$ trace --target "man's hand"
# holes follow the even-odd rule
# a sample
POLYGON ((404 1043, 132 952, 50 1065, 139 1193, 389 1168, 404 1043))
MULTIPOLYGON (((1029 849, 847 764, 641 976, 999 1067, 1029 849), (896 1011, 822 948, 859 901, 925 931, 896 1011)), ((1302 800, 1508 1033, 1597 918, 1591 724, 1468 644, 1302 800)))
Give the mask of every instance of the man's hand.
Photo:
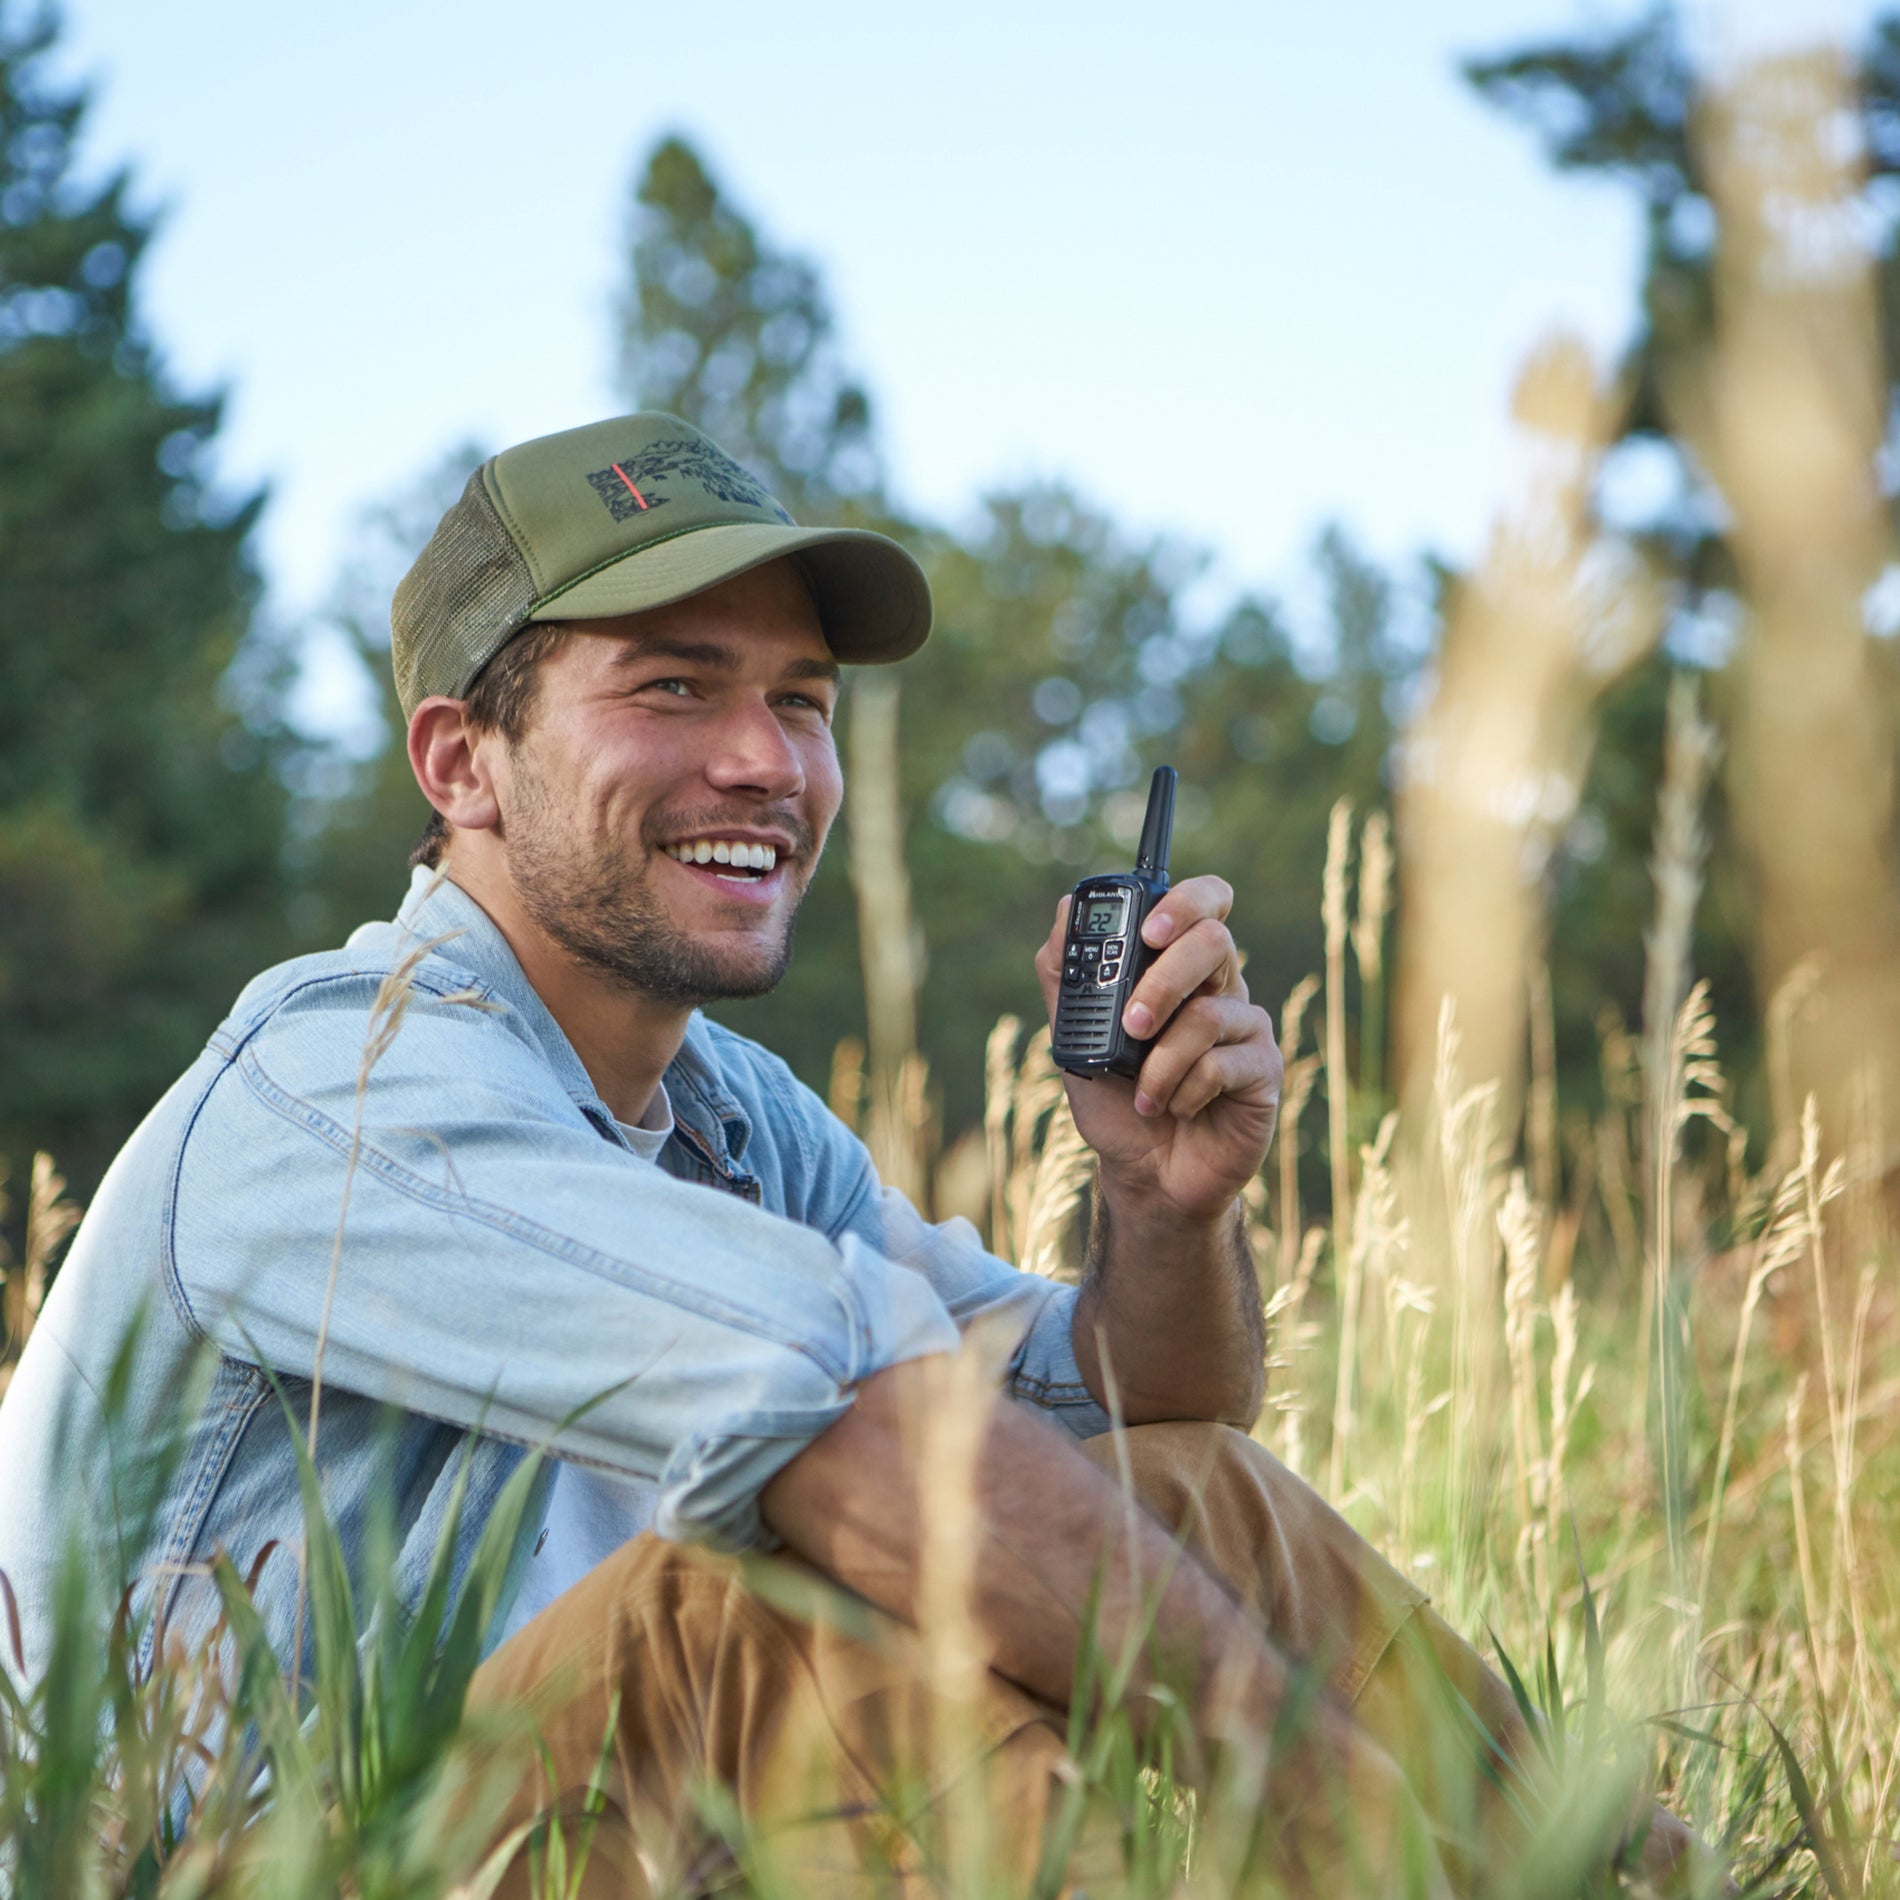
MULTIPOLYGON (((1282 1082, 1282 1061, 1268 1013, 1251 1003, 1227 922, 1233 889, 1221 878, 1201 875, 1172 887, 1143 922, 1142 940, 1161 952, 1131 997, 1123 1022, 1130 1035, 1157 1038, 1136 1083, 1120 1077, 1064 1078, 1079 1132, 1100 1158, 1105 1193, 1193 1223, 1219 1218, 1262 1164, 1274 1132, 1282 1082)), ((1035 963, 1052 1021, 1055 1009, 1070 899, 1065 897, 1035 963)))

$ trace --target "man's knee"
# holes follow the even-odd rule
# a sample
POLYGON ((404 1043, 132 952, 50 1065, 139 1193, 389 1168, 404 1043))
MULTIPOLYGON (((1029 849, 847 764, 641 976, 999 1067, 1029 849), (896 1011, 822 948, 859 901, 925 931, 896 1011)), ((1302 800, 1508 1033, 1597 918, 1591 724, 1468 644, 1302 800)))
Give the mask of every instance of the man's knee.
POLYGON ((1392 1638, 1426 1596, 1397 1571, 1321 1496, 1256 1441, 1225 1425, 1185 1421, 1136 1427, 1088 1441, 1083 1450, 1103 1471, 1129 1484, 1135 1497, 1255 1612, 1277 1644, 1289 1654, 1314 1659, 1335 1691, 1351 1701, 1392 1638))
POLYGON ((637 1664, 650 1679, 656 1667, 687 1667, 687 1651, 701 1646, 702 1632, 721 1623, 720 1605, 738 1583, 739 1567, 729 1558, 643 1534, 633 1538, 511 1635, 478 1671, 470 1688, 475 1702, 544 1711, 552 1704, 612 1685, 637 1664))
POLYGON ((1238 1513, 1249 1530, 1279 1538, 1285 1518, 1307 1518, 1316 1499, 1287 1469, 1247 1435, 1225 1424, 1197 1421, 1172 1421, 1131 1427, 1085 1441, 1083 1453, 1112 1479, 1126 1484, 1154 1516, 1198 1546, 1238 1513))

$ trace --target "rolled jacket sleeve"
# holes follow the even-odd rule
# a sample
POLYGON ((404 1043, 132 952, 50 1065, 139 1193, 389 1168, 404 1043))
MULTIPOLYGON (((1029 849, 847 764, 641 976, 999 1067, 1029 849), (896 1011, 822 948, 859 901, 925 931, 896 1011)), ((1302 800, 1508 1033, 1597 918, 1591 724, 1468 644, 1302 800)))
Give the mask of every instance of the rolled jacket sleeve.
POLYGON ((848 1407, 853 1386, 885 1367, 955 1346, 960 1315, 922 1263, 896 1256, 857 1229, 831 1234, 667 1174, 612 1143, 562 1090, 504 1007, 459 993, 424 965, 367 1087, 359 1089, 356 1059, 379 979, 333 976, 290 995, 236 1051, 186 1140, 167 1222, 168 1289, 187 1319, 223 1349, 297 1379, 313 1378, 321 1335, 325 1383, 466 1428, 551 1448, 561 1457, 656 1481, 662 1534, 734 1548, 769 1541, 756 1502, 762 1486, 848 1407))
POLYGON ((976 1229, 964 1218, 928 1223, 903 1193, 878 1184, 867 1154, 862 1165, 868 1179, 847 1228, 890 1260, 912 1267, 931 1282, 960 1328, 982 1323, 1014 1327, 1018 1340, 1005 1372, 1010 1396, 1041 1408, 1079 1440, 1110 1429, 1110 1418, 1088 1389, 1076 1359, 1072 1329, 1079 1288, 1021 1270, 984 1249, 976 1229))

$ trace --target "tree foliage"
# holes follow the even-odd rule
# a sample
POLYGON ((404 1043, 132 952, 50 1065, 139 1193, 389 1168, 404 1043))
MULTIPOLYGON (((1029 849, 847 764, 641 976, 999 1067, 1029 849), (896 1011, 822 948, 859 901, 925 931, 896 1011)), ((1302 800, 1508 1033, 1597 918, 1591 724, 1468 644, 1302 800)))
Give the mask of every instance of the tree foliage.
POLYGON ((875 512, 882 500, 883 471, 874 440, 869 397, 842 362, 819 270, 811 260, 771 244, 723 195, 697 154, 682 138, 664 138, 649 156, 634 189, 629 235, 631 269, 621 304, 621 383, 634 407, 668 410, 695 422, 743 462, 801 519, 824 520, 858 507, 875 512))
POLYGON ((177 394, 137 318, 136 275, 152 226, 129 210, 126 174, 87 184, 74 167, 87 99, 45 79, 55 28, 50 16, 12 25, 0 10, 0 626, 0 1015, 0 1151, 19 1159, 50 1146, 81 1187, 200 1046, 241 985, 284 941, 277 685, 266 647, 249 637, 258 584, 245 544, 263 497, 223 498, 210 485, 219 403, 177 394))
MULTIPOLYGON (((1680 383, 1708 350, 1715 322, 1714 270, 1717 221, 1697 119, 1697 77, 1677 13, 1662 5, 1627 27, 1550 41, 1466 64, 1466 75, 1481 97, 1534 133, 1553 169, 1612 183, 1633 195, 1641 208, 1644 237, 1638 325, 1624 363, 1631 393, 1623 437, 1669 464, 1670 480, 1654 482, 1654 496, 1634 505, 1635 523, 1684 585, 1689 609, 1738 585, 1722 536, 1723 511, 1703 472, 1682 449, 1674 406, 1680 383)), ((1888 388, 1900 379, 1900 150, 1900 15, 1875 21, 1856 54, 1860 99, 1858 134, 1866 171, 1857 225, 1872 249, 1888 388)))

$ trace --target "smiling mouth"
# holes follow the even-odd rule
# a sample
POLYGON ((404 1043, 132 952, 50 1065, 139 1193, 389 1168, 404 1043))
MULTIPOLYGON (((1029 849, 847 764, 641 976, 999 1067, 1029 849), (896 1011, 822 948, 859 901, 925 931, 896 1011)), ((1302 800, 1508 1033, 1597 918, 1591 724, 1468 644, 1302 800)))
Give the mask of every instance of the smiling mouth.
POLYGON ((778 848, 770 844, 706 836, 662 845, 663 853, 683 864, 708 868, 725 882, 754 883, 769 877, 777 866, 778 848))

